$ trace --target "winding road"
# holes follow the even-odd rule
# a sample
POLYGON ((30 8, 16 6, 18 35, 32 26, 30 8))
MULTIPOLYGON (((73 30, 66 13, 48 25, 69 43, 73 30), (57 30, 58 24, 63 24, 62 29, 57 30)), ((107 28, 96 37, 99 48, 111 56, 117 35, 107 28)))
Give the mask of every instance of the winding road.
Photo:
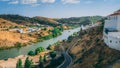
MULTIPOLYGON (((63 63, 56 68, 69 68, 72 63, 72 58, 69 54, 69 50, 76 45, 78 41, 79 41, 81 40, 77 37, 79 39, 75 40, 74 39, 74 43, 70 45, 70 46, 66 51, 62 51, 64 52, 62 53, 65 59, 63 63)), ((85 30, 93 27, 100 26, 98 24, 95 24, 87 26, 81 29, 85 30)))
POLYGON ((76 43, 71 44, 69 48, 65 51, 62 52, 63 55, 65 59, 63 63, 56 68, 69 68, 70 64, 72 64, 72 58, 69 54, 69 50, 76 45, 79 40, 78 40, 76 41, 74 42, 76 43))

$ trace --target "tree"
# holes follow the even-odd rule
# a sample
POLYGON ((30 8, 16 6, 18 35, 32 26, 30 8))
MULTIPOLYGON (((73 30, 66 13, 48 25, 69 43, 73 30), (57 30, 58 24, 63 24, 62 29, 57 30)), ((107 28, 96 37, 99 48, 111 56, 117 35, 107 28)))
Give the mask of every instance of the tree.
POLYGON ((39 61, 39 62, 43 62, 43 59, 41 55, 40 54, 39 61))
POLYGON ((68 41, 71 41, 73 38, 73 36, 69 36, 68 39, 68 41))
POLYGON ((17 68, 22 68, 22 60, 20 58, 17 62, 16 67, 17 68))
POLYGON ((41 55, 39 58, 39 66, 38 64, 39 68, 44 68, 43 61, 43 59, 41 55))
POLYGON ((41 47, 40 47, 35 50, 35 54, 39 54, 40 52, 44 52, 45 50, 45 48, 41 47))
POLYGON ((30 51, 29 50, 28 55, 33 56, 36 54, 32 51, 30 51))
POLYGON ((50 56, 53 60, 56 56, 56 51, 52 51, 51 53, 50 51, 50 56))
POLYGON ((30 61, 28 56, 25 61, 25 63, 24 68, 32 68, 32 64, 33 64, 32 60, 31 59, 30 61))
POLYGON ((46 59, 46 55, 44 55, 43 61, 46 62, 47 60, 46 59))
POLYGON ((58 36, 61 32, 58 28, 55 27, 53 31, 52 29, 52 32, 54 37, 58 36))
POLYGON ((51 50, 51 46, 53 45, 50 45, 46 48, 49 50, 51 50))

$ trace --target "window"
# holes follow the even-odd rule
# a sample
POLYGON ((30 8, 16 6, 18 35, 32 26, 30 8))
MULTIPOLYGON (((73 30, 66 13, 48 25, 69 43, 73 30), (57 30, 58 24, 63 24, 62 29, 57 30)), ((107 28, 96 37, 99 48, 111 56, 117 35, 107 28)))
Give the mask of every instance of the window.
POLYGON ((110 43, 112 43, 112 40, 110 40, 110 43))

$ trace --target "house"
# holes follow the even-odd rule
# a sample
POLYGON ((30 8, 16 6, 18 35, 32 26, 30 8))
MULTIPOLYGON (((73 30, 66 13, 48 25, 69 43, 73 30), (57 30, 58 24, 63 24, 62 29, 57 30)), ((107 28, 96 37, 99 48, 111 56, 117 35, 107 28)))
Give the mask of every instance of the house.
POLYGON ((107 45, 112 48, 119 50, 120 50, 120 10, 119 10, 115 12, 114 13, 109 15, 108 17, 107 15, 107 20, 105 20, 105 23, 103 33, 103 37, 104 41, 106 44, 107 45))

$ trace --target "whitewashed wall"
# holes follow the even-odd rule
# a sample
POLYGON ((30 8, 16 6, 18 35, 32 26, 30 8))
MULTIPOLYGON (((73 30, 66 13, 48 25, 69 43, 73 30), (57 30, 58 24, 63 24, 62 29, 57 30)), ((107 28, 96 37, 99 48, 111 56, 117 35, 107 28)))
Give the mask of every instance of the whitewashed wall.
POLYGON ((105 24, 104 28, 113 28, 117 29, 117 20, 113 20, 115 19, 111 20, 105 20, 105 24))
POLYGON ((118 22, 117 26, 117 30, 120 31, 120 15, 116 16, 118 17, 117 20, 118 18, 117 24, 118 22))
MULTIPOLYGON (((106 45, 108 45, 110 48, 113 48, 118 50, 120 50, 120 38, 116 36, 120 34, 120 32, 109 32, 108 35, 106 35, 107 36, 107 38, 106 37, 104 37, 104 41, 106 43, 106 45), (112 42, 110 42, 111 40, 112 42), (113 36, 113 35, 115 35, 113 36), (118 34, 119 33, 119 34, 118 34)), ((105 36, 105 35, 104 36, 105 36)))

